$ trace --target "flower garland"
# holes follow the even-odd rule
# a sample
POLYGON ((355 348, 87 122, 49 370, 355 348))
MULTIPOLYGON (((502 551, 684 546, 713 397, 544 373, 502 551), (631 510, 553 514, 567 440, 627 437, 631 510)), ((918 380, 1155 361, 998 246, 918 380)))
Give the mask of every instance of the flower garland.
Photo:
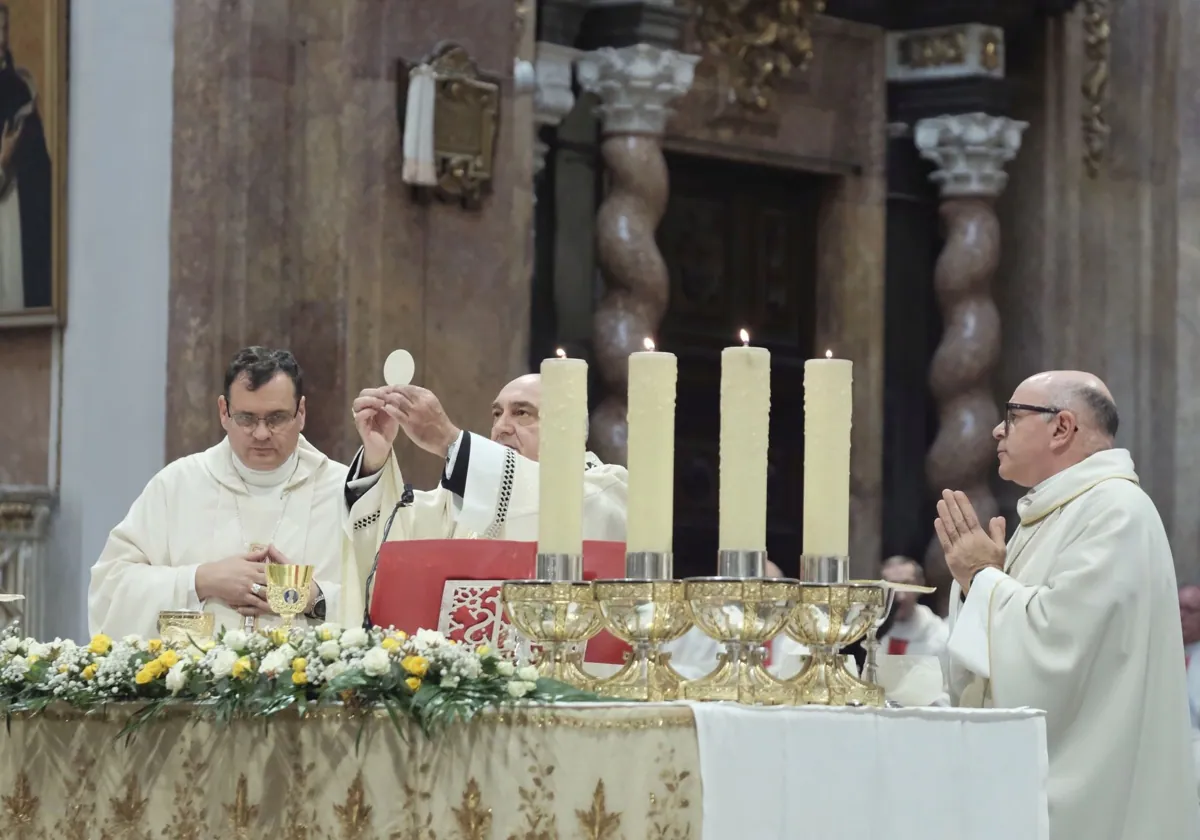
POLYGON ((302 714, 309 704, 339 702, 355 708, 383 706, 399 729, 401 717, 414 718, 425 732, 455 720, 468 720, 481 710, 519 701, 550 702, 597 700, 596 696, 539 676, 536 667, 519 666, 488 648, 461 645, 434 631, 421 630, 411 637, 398 630, 349 628, 327 623, 315 628, 278 629, 251 634, 238 629, 222 631, 214 638, 173 646, 155 638, 94 636, 86 646, 59 639, 44 643, 20 636, 15 623, 0 633, 0 713, 37 712, 58 701, 87 711, 114 702, 148 701, 121 733, 128 734, 174 703, 202 703, 223 723, 236 717, 265 717, 295 706, 302 714))

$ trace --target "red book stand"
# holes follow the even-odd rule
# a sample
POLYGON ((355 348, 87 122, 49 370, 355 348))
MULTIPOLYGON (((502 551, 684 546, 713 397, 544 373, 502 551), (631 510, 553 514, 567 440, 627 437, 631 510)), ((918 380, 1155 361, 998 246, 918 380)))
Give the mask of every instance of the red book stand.
MULTIPOLYGON (((517 642, 504 613, 500 595, 502 581, 532 577, 535 565, 536 543, 474 539, 470 540, 414 540, 386 542, 381 546, 369 611, 373 625, 396 628, 411 634, 420 629, 436 629, 451 639, 475 646, 486 644, 498 650, 512 651, 517 642)), ((625 542, 584 541, 584 575, 586 580, 622 578, 625 566, 625 542)), ((584 661, 598 663, 622 663, 629 646, 605 631, 588 642, 584 661)))

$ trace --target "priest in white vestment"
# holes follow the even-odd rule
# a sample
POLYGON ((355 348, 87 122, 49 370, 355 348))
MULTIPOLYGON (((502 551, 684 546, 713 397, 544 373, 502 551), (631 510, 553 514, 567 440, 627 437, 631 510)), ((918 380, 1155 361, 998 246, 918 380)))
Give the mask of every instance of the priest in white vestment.
POLYGON ((214 614, 217 629, 270 628, 279 622, 266 601, 266 562, 314 565, 314 581, 305 618, 316 623, 339 614, 343 551, 342 508, 346 467, 326 457, 302 437, 306 414, 302 372, 289 351, 252 347, 238 352, 226 372, 224 393, 217 398, 220 421, 227 436, 211 449, 176 460, 154 476, 122 522, 114 528, 92 572, 89 593, 89 622, 92 634, 156 636, 159 611, 201 610, 214 614))
MULTIPOLYGON (((538 508, 540 374, 528 374, 506 385, 493 401, 490 437, 463 431, 450 420, 437 397, 427 389, 409 385, 364 389, 352 404, 355 423, 363 443, 350 468, 345 491, 350 513, 344 524, 353 548, 353 562, 346 562, 343 589, 348 615, 363 615, 366 582, 380 544, 386 540, 472 538, 530 541, 537 540, 538 508), (413 490, 405 481, 392 446, 401 429, 417 446, 446 460, 439 487, 430 491, 413 490)), ((584 540, 624 541, 626 528, 627 471, 621 466, 603 464, 591 453, 585 454, 583 530, 584 540)))
POLYGON ((1077 372, 1053 372, 1036 375, 1017 387, 995 432, 1001 476, 1031 490, 1017 503, 1021 523, 1006 547, 1004 519, 980 523, 964 493, 944 491, 934 526, 955 579, 951 592, 951 632, 948 645, 951 696, 959 706, 1030 707, 1045 710, 1049 759, 1048 795, 1051 839, 1056 840, 1189 840, 1200 837, 1200 811, 1192 756, 1182 640, 1171 549, 1155 505, 1140 487, 1129 452, 1114 447, 1118 416, 1108 389, 1095 377, 1077 372))
MULTIPOLYGON (((900 591, 894 594, 893 620, 885 635, 880 637, 880 650, 883 655, 933 656, 940 658, 944 655, 949 632, 946 622, 928 607, 919 603, 917 593, 900 591)), ((887 559, 881 568, 882 579, 895 583, 915 585, 926 585, 922 567, 913 559, 898 555, 887 559)))

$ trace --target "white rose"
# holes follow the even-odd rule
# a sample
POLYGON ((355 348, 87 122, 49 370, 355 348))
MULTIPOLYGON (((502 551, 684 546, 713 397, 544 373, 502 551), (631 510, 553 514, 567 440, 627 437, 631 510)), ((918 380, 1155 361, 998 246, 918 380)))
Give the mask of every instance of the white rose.
POLYGON ((362 667, 364 672, 370 676, 377 677, 382 676, 389 672, 391 665, 390 657, 388 651, 380 647, 376 647, 367 651, 362 658, 362 667))
POLYGON ((123 637, 122 642, 126 645, 132 647, 137 647, 138 643, 142 641, 141 637, 131 634, 123 637))
POLYGON ((513 675, 515 671, 515 667, 512 662, 505 660, 499 660, 496 665, 496 671, 500 676, 509 677, 513 675))
POLYGON ((29 646, 28 651, 28 655, 41 659, 45 659, 49 658, 52 652, 51 645, 39 643, 34 643, 29 646))
POLYGON ((531 665, 526 665, 516 670, 516 675, 518 679, 527 682, 536 682, 540 675, 537 668, 531 665))
POLYGON ((323 641, 318 647, 317 650, 318 655, 326 662, 333 662, 339 658, 341 651, 339 643, 335 640, 323 641))
POLYGON ((448 640, 440 633, 436 631, 425 629, 419 629, 416 634, 415 641, 419 644, 434 647, 439 647, 447 645, 448 640))
POLYGON ((341 643, 343 647, 356 648, 366 647, 369 643, 369 639, 366 631, 361 628, 352 628, 345 631, 341 636, 341 643))
POLYGON ((177 694, 186 686, 187 680, 187 671, 188 663, 185 661, 180 661, 170 669, 165 679, 166 686, 173 694, 177 694))
POLYGON ((289 655, 290 651, 285 651, 282 649, 277 649, 266 654, 263 659, 260 667, 260 671, 270 677, 273 677, 285 670, 290 670, 290 664, 293 657, 289 655))
POLYGON ((20 647, 20 641, 14 637, 10 637, 4 640, 3 647, 5 652, 12 654, 16 653, 20 647))
POLYGON ((510 696, 518 699, 524 697, 531 689, 531 683, 518 680, 514 680, 507 684, 507 691, 510 696))
POLYGON ((318 638, 323 641, 340 638, 342 632, 342 628, 340 624, 332 622, 327 622, 317 627, 316 632, 318 638))
POLYGON ((249 639, 245 632, 238 630, 230 630, 224 636, 222 642, 224 646, 234 651, 240 651, 244 649, 248 643, 249 639))
POLYGON ((346 664, 340 661, 336 661, 329 664, 324 670, 322 674, 322 679, 327 682, 333 680, 345 672, 346 668, 346 664))
POLYGON ((231 674, 232 669, 238 658, 237 652, 227 649, 221 649, 213 653, 211 664, 211 669, 215 678, 219 679, 227 677, 231 674))

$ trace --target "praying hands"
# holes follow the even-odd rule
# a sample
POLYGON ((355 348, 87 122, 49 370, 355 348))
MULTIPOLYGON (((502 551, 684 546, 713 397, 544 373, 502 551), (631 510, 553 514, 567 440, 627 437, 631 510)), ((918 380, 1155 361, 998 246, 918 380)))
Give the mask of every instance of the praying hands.
POLYGON ((982 527, 966 494, 960 491, 943 490, 942 499, 937 503, 938 517, 933 525, 945 555, 948 567, 965 594, 976 574, 983 569, 991 567, 1003 569, 1006 554, 1005 531, 1005 520, 1001 517, 992 517, 986 532, 982 527))

